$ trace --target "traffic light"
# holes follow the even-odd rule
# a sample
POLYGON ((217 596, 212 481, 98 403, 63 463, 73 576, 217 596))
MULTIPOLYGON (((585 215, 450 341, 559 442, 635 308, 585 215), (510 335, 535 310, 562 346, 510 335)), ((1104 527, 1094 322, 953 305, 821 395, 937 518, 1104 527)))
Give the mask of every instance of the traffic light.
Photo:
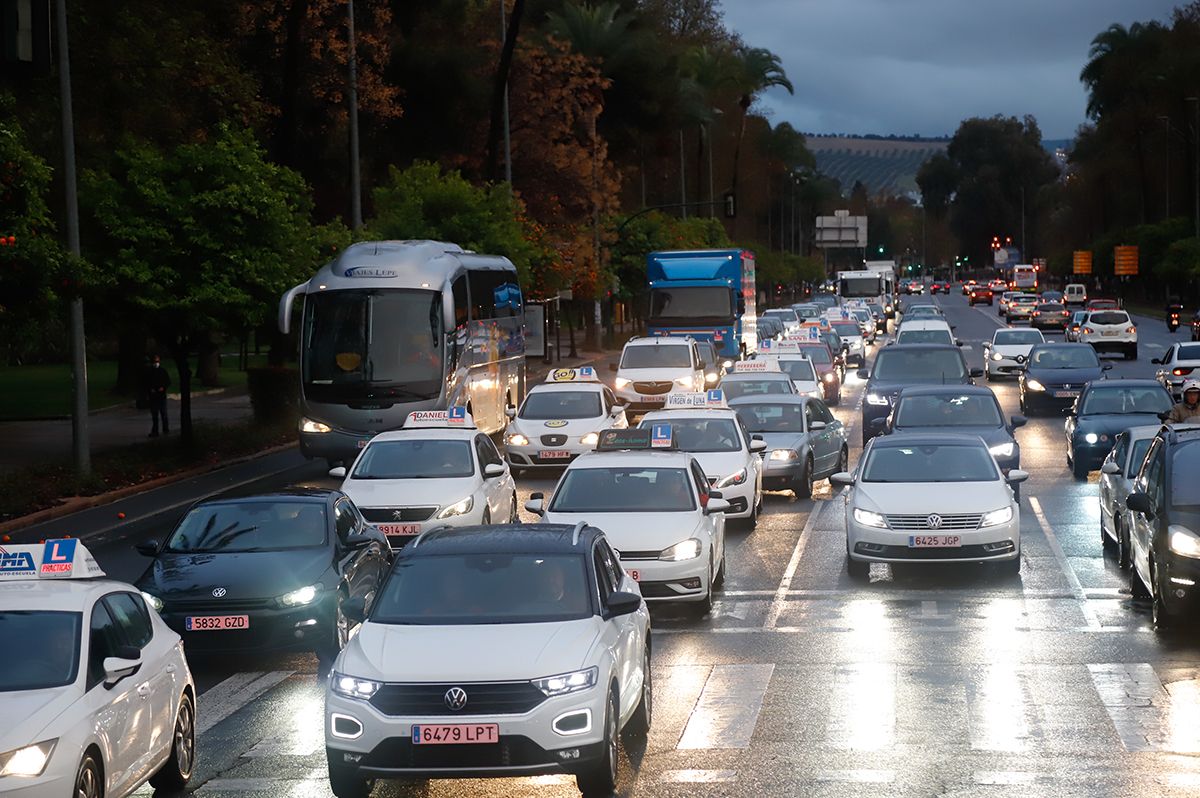
POLYGON ((882 255, 884 252, 884 248, 882 245, 878 247, 878 253, 882 255))

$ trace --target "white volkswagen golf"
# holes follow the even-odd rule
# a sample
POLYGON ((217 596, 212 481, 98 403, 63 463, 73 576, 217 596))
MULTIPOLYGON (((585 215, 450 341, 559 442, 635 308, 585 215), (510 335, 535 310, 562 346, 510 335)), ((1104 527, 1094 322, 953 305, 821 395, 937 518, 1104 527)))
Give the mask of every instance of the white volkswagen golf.
POLYGON ((850 487, 843 494, 847 535, 847 570, 852 577, 865 577, 871 562, 996 562, 1005 572, 1016 574, 1020 568, 1020 508, 1009 485, 1027 480, 1029 473, 1013 468, 1005 479, 983 440, 976 436, 948 434, 899 433, 871 439, 854 474, 842 472, 831 477, 832 484, 850 487))
POLYGON ((580 522, 573 527, 550 524, 441 529, 425 533, 398 554, 389 578, 370 608, 359 598, 347 603, 346 612, 362 622, 360 629, 335 661, 326 692, 325 735, 331 791, 339 798, 363 798, 377 779, 430 779, 573 774, 584 796, 610 796, 616 788, 619 733, 644 737, 651 724, 653 706, 649 614, 633 580, 621 568, 602 531, 580 522))

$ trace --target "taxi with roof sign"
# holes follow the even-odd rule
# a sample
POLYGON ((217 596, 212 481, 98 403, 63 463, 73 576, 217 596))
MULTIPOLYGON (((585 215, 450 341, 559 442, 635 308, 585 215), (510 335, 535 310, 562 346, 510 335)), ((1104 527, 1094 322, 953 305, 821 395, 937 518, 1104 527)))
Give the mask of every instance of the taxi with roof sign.
POLYGON ((755 527, 762 500, 762 477, 763 461, 759 454, 767 448, 763 441, 753 440, 737 413, 729 408, 721 389, 704 393, 678 394, 669 397, 665 410, 647 413, 638 426, 651 429, 658 424, 669 423, 673 429, 676 448, 691 453, 702 467, 711 486, 720 491, 731 507, 725 514, 728 519, 745 519, 751 528, 755 527))
POLYGON ((584 521, 604 530, 625 571, 636 581, 646 602, 685 602, 703 615, 711 610, 714 591, 722 585, 725 573, 725 515, 731 505, 711 484, 695 456, 677 448, 673 423, 658 423, 642 428, 602 431, 596 450, 581 456, 569 465, 548 501, 541 492, 532 493, 524 508, 550 524, 574 524, 584 521))
POLYGON ((515 481, 510 468, 489 436, 477 429, 471 415, 461 406, 439 411, 412 411, 401 429, 374 435, 349 468, 339 467, 329 470, 330 476, 344 479, 340 489, 351 498, 366 520, 387 536, 394 549, 431 527, 516 522, 518 513, 515 481))
POLYGON ((736 365, 736 369, 732 374, 726 375, 722 382, 721 390, 725 393, 727 400, 746 395, 756 396, 763 395, 795 394, 795 388, 788 376, 782 373, 775 358, 766 357, 740 361, 736 365))
POLYGON ((824 385, 816 364, 810 355, 813 351, 813 347, 805 342, 790 340, 778 343, 766 359, 774 361, 779 369, 791 379, 798 394, 820 399, 824 398, 828 390, 824 385))
POLYGON ((519 408, 508 410, 510 420, 505 436, 505 456, 512 470, 519 475, 524 469, 562 468, 579 455, 594 448, 600 431, 610 428, 623 428, 628 426, 624 405, 618 403, 611 390, 600 381, 593 366, 553 369, 548 374, 545 382, 532 387, 519 408))
POLYGON ((182 789, 191 778, 195 757, 195 688, 179 636, 169 629, 134 586, 107 578, 82 541, 61 538, 34 545, 0 545, 0 641, 21 652, 0 659, 0 794, 33 798, 68 796, 122 798, 149 781, 153 787, 171 791, 182 789))

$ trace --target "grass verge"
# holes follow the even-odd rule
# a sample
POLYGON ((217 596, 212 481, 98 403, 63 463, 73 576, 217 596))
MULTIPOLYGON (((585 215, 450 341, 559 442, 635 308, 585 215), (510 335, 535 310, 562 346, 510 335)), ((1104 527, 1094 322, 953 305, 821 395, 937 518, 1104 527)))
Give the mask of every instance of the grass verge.
POLYGON ((249 455, 294 440, 296 433, 296 419, 287 419, 267 425, 250 420, 236 424, 194 424, 194 444, 185 447, 176 437, 143 442, 96 454, 93 458, 93 474, 85 479, 76 475, 68 462, 32 466, 0 474, 0 522, 55 506, 66 498, 96 495, 206 466, 216 467, 232 459, 249 455))

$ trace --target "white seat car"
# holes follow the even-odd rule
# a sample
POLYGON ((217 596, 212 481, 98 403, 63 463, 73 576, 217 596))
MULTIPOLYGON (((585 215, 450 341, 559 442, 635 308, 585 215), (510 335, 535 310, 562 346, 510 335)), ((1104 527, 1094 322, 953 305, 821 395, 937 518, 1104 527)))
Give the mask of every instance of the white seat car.
POLYGON ((593 367, 551 369, 545 382, 531 387, 519 409, 509 409, 510 420, 505 435, 505 455, 511 469, 518 474, 527 469, 561 468, 583 452, 594 449, 600 431, 612 427, 622 428, 628 426, 624 407, 617 402, 610 389, 600 382, 593 367))
POLYGON ((949 324, 943 320, 931 319, 905 320, 897 330, 893 342, 898 344, 917 343, 932 343, 950 345, 954 345, 958 343, 949 324))
POLYGON ((705 378, 703 363, 692 339, 687 337, 649 337, 632 339, 625 344, 619 363, 611 367, 617 372, 614 382, 615 394, 628 410, 639 411, 662 408, 668 394, 674 392, 698 392, 704 390, 705 378))
POLYGON ((455 407, 445 411, 415 411, 409 414, 402 429, 379 434, 371 439, 348 470, 339 466, 330 470, 330 476, 344 478, 340 489, 350 497, 365 518, 386 536, 393 550, 432 527, 514 522, 518 519, 516 487, 509 467, 489 437, 477 429, 465 408, 455 407))
POLYGON ((1098 353, 1107 352, 1121 352, 1126 359, 1137 359, 1138 355, 1137 343, 1138 339, 1137 326, 1126 311, 1117 309, 1091 311, 1084 319, 1078 334, 1078 342, 1090 344, 1098 353))
POLYGON ((1101 540, 1104 548, 1116 548, 1119 565, 1124 569, 1130 564, 1130 546, 1126 499, 1133 490, 1133 483, 1144 460, 1149 447, 1162 425, 1143 425, 1129 428, 1115 436, 1113 447, 1106 457, 1100 469, 1099 489, 1101 540))
POLYGON ((1161 357, 1151 361, 1159 367, 1156 372, 1156 378, 1169 391, 1176 402, 1182 401, 1183 385, 1190 380, 1195 379, 1200 370, 1200 343, 1176 343, 1171 345, 1161 357))
POLYGON ((711 610, 714 590, 721 586, 725 572, 725 513, 731 505, 712 487, 695 456, 675 449, 672 425, 659 423, 651 429, 609 430, 603 431, 597 451, 577 458, 567 469, 547 503, 541 493, 533 493, 524 508, 549 523, 574 524, 583 521, 603 527, 625 570, 637 581, 642 594, 648 602, 674 601, 687 603, 702 615, 711 610))
POLYGON ((866 577, 871 562, 905 563, 918 562, 997 562, 1008 574, 1020 572, 1020 510, 1010 486, 1028 479, 1028 473, 1014 469, 1005 478, 981 437, 949 434, 899 433, 871 439, 853 475, 843 472, 831 476, 831 483, 850 487, 844 496, 847 537, 847 569, 852 578, 866 577))
POLYGON ((762 500, 763 459, 759 454, 767 448, 765 443, 753 440, 736 412, 728 408, 722 392, 718 390, 702 394, 679 394, 669 397, 666 410, 648 413, 640 420, 639 427, 645 429, 664 423, 670 424, 674 434, 676 449, 692 454, 703 470, 710 485, 721 493, 730 506, 724 515, 728 519, 746 519, 749 527, 756 526, 762 500))
POLYGON ((69 795, 84 798, 122 798, 146 783, 170 791, 182 789, 191 778, 195 757, 195 688, 179 635, 172 632, 132 585, 108 579, 82 543, 74 538, 0 547, 0 632, 10 649, 0 660, 0 795, 34 798, 69 795))
POLYGON ((1024 329, 1001 328, 994 331, 992 340, 983 342, 983 350, 985 378, 989 380, 1005 376, 1017 376, 1024 370, 1033 346, 1046 342, 1040 330, 1033 328, 1024 329))
POLYGON ((579 522, 575 527, 545 524, 432 530, 399 553, 387 582, 369 608, 361 598, 347 608, 362 625, 335 662, 326 687, 325 738, 330 785, 337 798, 365 798, 376 779, 432 779, 573 774, 584 796, 610 796, 616 790, 620 733, 644 738, 650 728, 653 708, 649 613, 633 579, 623 570, 602 531, 579 522))

